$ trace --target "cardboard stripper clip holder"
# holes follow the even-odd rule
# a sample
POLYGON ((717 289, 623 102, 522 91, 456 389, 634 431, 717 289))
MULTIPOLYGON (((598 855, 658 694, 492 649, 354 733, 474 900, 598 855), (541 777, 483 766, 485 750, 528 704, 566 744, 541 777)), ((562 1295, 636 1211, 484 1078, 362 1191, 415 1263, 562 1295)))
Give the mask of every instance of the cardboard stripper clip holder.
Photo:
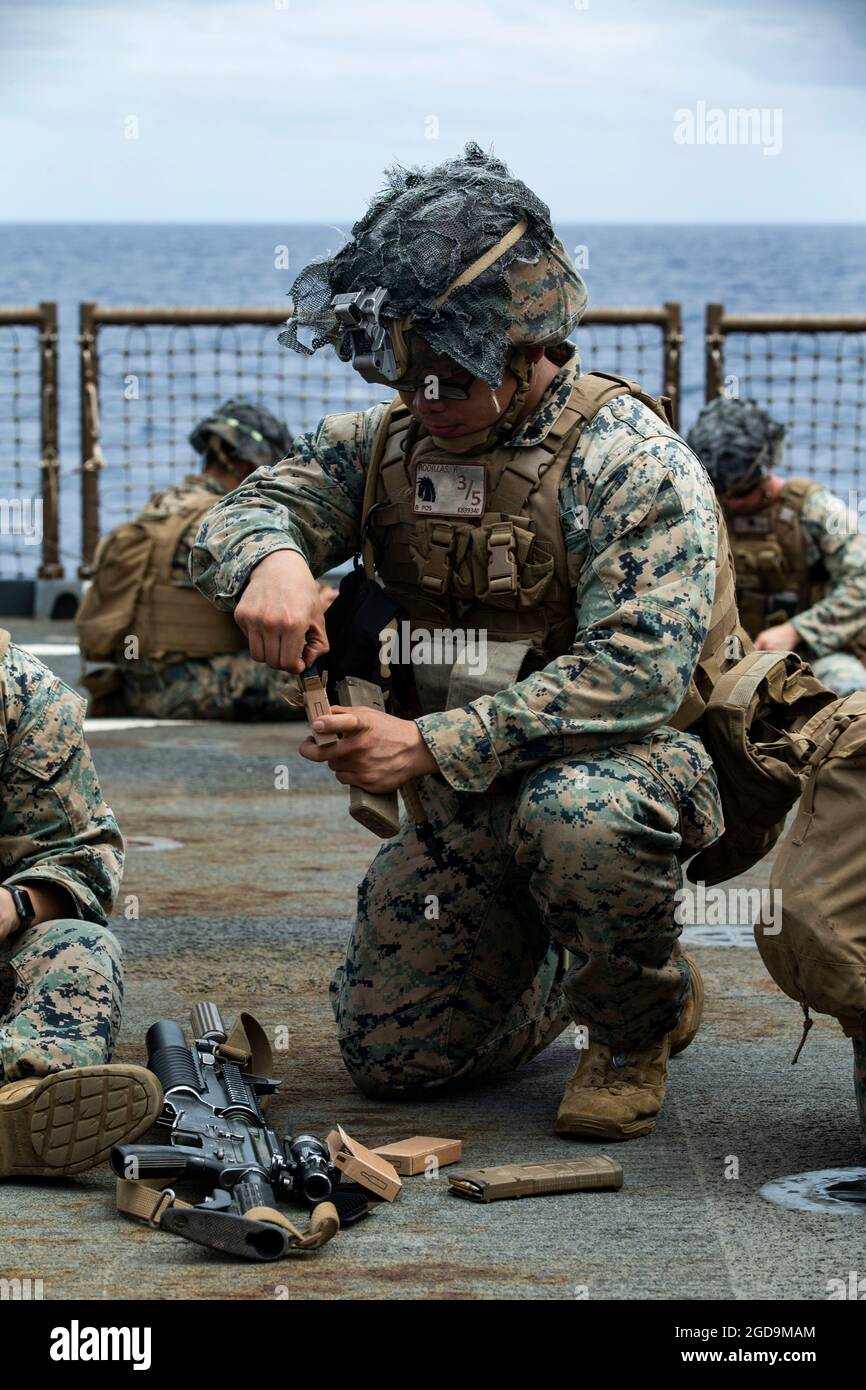
MULTIPOLYGON (((375 794, 357 787, 350 787, 349 810, 354 819, 381 838, 386 839, 396 835, 401 827, 397 792, 375 794)), ((318 663, 314 664, 296 678, 310 723, 331 713, 327 692, 327 672, 320 671, 318 663)), ((339 682, 337 688, 340 703, 347 707, 365 706, 385 712, 381 689, 373 683, 353 676, 349 676, 339 682)), ((327 746, 339 741, 339 735, 313 731, 312 735, 318 747, 327 746)))

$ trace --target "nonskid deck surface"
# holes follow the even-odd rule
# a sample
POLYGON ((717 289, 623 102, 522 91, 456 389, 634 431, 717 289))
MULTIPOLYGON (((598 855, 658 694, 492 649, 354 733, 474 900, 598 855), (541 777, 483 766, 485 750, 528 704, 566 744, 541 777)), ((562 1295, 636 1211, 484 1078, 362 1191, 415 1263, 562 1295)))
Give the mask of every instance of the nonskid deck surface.
MULTIPOLYGON (((671 1064, 668 1098, 654 1134, 610 1149, 626 1170, 623 1191, 477 1206, 449 1195, 445 1179, 406 1178, 401 1196, 315 1254, 274 1265, 226 1264, 210 1252, 129 1222, 114 1212, 113 1180, 106 1168, 60 1183, 17 1182, 0 1186, 1 1278, 42 1278, 45 1299, 76 1298, 640 1298, 827 1298, 829 1281, 863 1270, 862 1221, 856 1217, 797 1213, 767 1204, 757 1190, 770 1179, 808 1170, 863 1164, 863 1154, 852 1091, 850 1045, 832 1023, 819 1018, 796 1068, 789 1066, 799 1036, 800 1012, 768 979, 755 948, 697 944, 695 948, 707 985, 706 1020, 695 1044, 671 1064)), ((368 1145, 417 1133, 463 1137, 465 1162, 474 1166, 604 1151, 604 1145, 561 1140, 552 1131, 553 1116, 577 1055, 567 1034, 524 1071, 480 1089, 421 1103, 384 1104, 357 1093, 342 1067, 325 987, 344 948, 359 880, 377 842, 347 816, 345 788, 295 754, 304 726, 195 725, 96 727, 89 735, 104 791, 129 842, 126 874, 113 927, 124 945, 127 976, 125 1018, 116 1060, 142 1061, 145 1028, 158 1017, 185 1018, 192 1001, 215 998, 229 1019, 242 1007, 254 1011, 269 1029, 288 1027, 290 1047, 274 1054, 285 1091, 271 1105, 275 1128, 326 1134, 336 1121, 368 1145), (279 766, 289 767, 289 790, 274 787, 279 766)), ((15 639, 26 644, 75 641, 70 625, 9 620, 15 639)), ((39 652, 46 664, 74 683, 78 659, 39 652)), ((767 885, 769 865, 754 869, 748 883, 767 885)))

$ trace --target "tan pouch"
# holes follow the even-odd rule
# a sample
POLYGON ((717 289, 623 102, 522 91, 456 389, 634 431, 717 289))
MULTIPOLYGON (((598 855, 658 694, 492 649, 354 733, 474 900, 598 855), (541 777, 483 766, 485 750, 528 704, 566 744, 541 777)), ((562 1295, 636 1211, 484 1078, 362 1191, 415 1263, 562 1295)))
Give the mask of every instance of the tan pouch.
POLYGON ((782 912, 780 931, 770 931, 760 920, 755 927, 756 944, 769 973, 783 991, 806 1008, 836 1017, 849 1036, 863 1036, 866 1019, 866 841, 863 836, 866 800, 866 690, 833 702, 802 730, 812 749, 797 815, 777 853, 770 878, 771 891, 779 892, 782 912))
POLYGON ((723 835, 688 862, 688 880, 713 885, 742 873, 767 854, 782 833, 787 812, 799 796, 809 747, 799 732, 809 719, 836 698, 794 652, 752 651, 722 676, 711 692, 700 731, 712 757, 723 808, 725 827, 723 835))

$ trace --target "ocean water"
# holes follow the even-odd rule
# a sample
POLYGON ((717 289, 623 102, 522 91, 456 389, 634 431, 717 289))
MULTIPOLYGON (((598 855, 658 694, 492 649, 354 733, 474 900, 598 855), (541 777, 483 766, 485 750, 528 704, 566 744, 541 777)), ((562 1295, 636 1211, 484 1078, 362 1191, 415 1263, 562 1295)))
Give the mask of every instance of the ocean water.
MULTIPOLYGON (((80 465, 77 338, 79 301, 113 305, 248 305, 284 307, 294 275, 310 258, 338 249, 349 228, 309 225, 277 226, 257 225, 0 225, 0 303, 25 305, 56 299, 60 316, 61 540, 67 572, 73 573, 79 556, 80 465)), ((704 399, 704 305, 717 300, 733 311, 866 312, 866 228, 855 226, 724 226, 560 226, 563 242, 582 263, 592 305, 650 305, 679 300, 683 311, 681 429, 688 429, 704 399)), ((108 464, 101 479, 103 529, 140 507, 150 491, 187 470, 192 458, 185 438, 193 424, 223 396, 250 391, 281 411, 294 431, 307 427, 328 410, 354 408, 380 396, 339 362, 299 358, 277 345, 275 328, 200 334, 192 357, 190 335, 168 330, 105 330, 101 336, 103 446, 108 464)), ((792 429, 792 462, 845 488, 861 476, 866 335, 835 335, 821 344, 820 362, 812 340, 802 340, 792 364, 788 344, 760 341, 750 359, 731 351, 729 365, 743 393, 763 398, 792 429)), ((0 499, 34 487, 38 476, 31 336, 0 328, 0 499)), ((585 330, 576 333, 585 364, 639 375, 649 389, 658 391, 661 356, 653 331, 585 330)), ((0 536, 0 576, 35 572, 39 547, 0 536)))

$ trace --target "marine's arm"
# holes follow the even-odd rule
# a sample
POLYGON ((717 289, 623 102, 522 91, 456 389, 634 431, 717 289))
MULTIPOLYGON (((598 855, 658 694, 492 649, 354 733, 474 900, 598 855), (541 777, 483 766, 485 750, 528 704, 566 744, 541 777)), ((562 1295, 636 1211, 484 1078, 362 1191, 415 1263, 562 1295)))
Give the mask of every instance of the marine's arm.
POLYGON ((244 483, 221 501, 207 514, 190 555, 190 574, 198 589, 219 607, 230 609, 248 639, 251 656, 277 669, 300 671, 327 649, 321 595, 314 577, 357 552, 368 453, 383 406, 366 412, 326 417, 315 432, 296 438, 291 456, 276 466, 260 468, 244 483))
POLYGON ((235 490, 217 502, 203 521, 190 556, 190 574, 197 588, 217 606, 232 611, 253 570, 266 556, 282 550, 300 554, 315 575, 349 558, 358 548, 361 510, 366 471, 365 458, 383 407, 374 407, 371 411, 325 417, 316 430, 296 437, 291 455, 277 465, 260 468, 235 490))
POLYGON ((417 724, 443 775, 456 790, 483 791, 499 772, 522 770, 546 760, 585 753, 645 734, 673 717, 685 694, 708 629, 714 589, 717 531, 711 486, 687 448, 673 436, 641 437, 627 426, 636 406, 629 401, 601 411, 589 433, 582 461, 576 455, 564 477, 559 499, 576 580, 577 637, 570 652, 498 694, 481 697, 464 708, 420 717, 417 724), (576 525, 581 496, 586 496, 586 526, 576 525))
POLYGON ((859 530, 859 516, 848 509, 842 500, 825 488, 806 498, 800 518, 807 535, 807 547, 820 557, 829 577, 827 591, 821 600, 791 620, 795 629, 816 658, 843 648, 866 627, 866 537, 859 530))
POLYGON ((120 883, 124 846, 113 814, 103 799, 83 731, 84 701, 28 654, 13 645, 2 668, 3 709, 2 790, 0 816, 0 866, 2 881, 32 889, 38 919, 58 915, 74 916, 104 924, 112 910, 120 883))

